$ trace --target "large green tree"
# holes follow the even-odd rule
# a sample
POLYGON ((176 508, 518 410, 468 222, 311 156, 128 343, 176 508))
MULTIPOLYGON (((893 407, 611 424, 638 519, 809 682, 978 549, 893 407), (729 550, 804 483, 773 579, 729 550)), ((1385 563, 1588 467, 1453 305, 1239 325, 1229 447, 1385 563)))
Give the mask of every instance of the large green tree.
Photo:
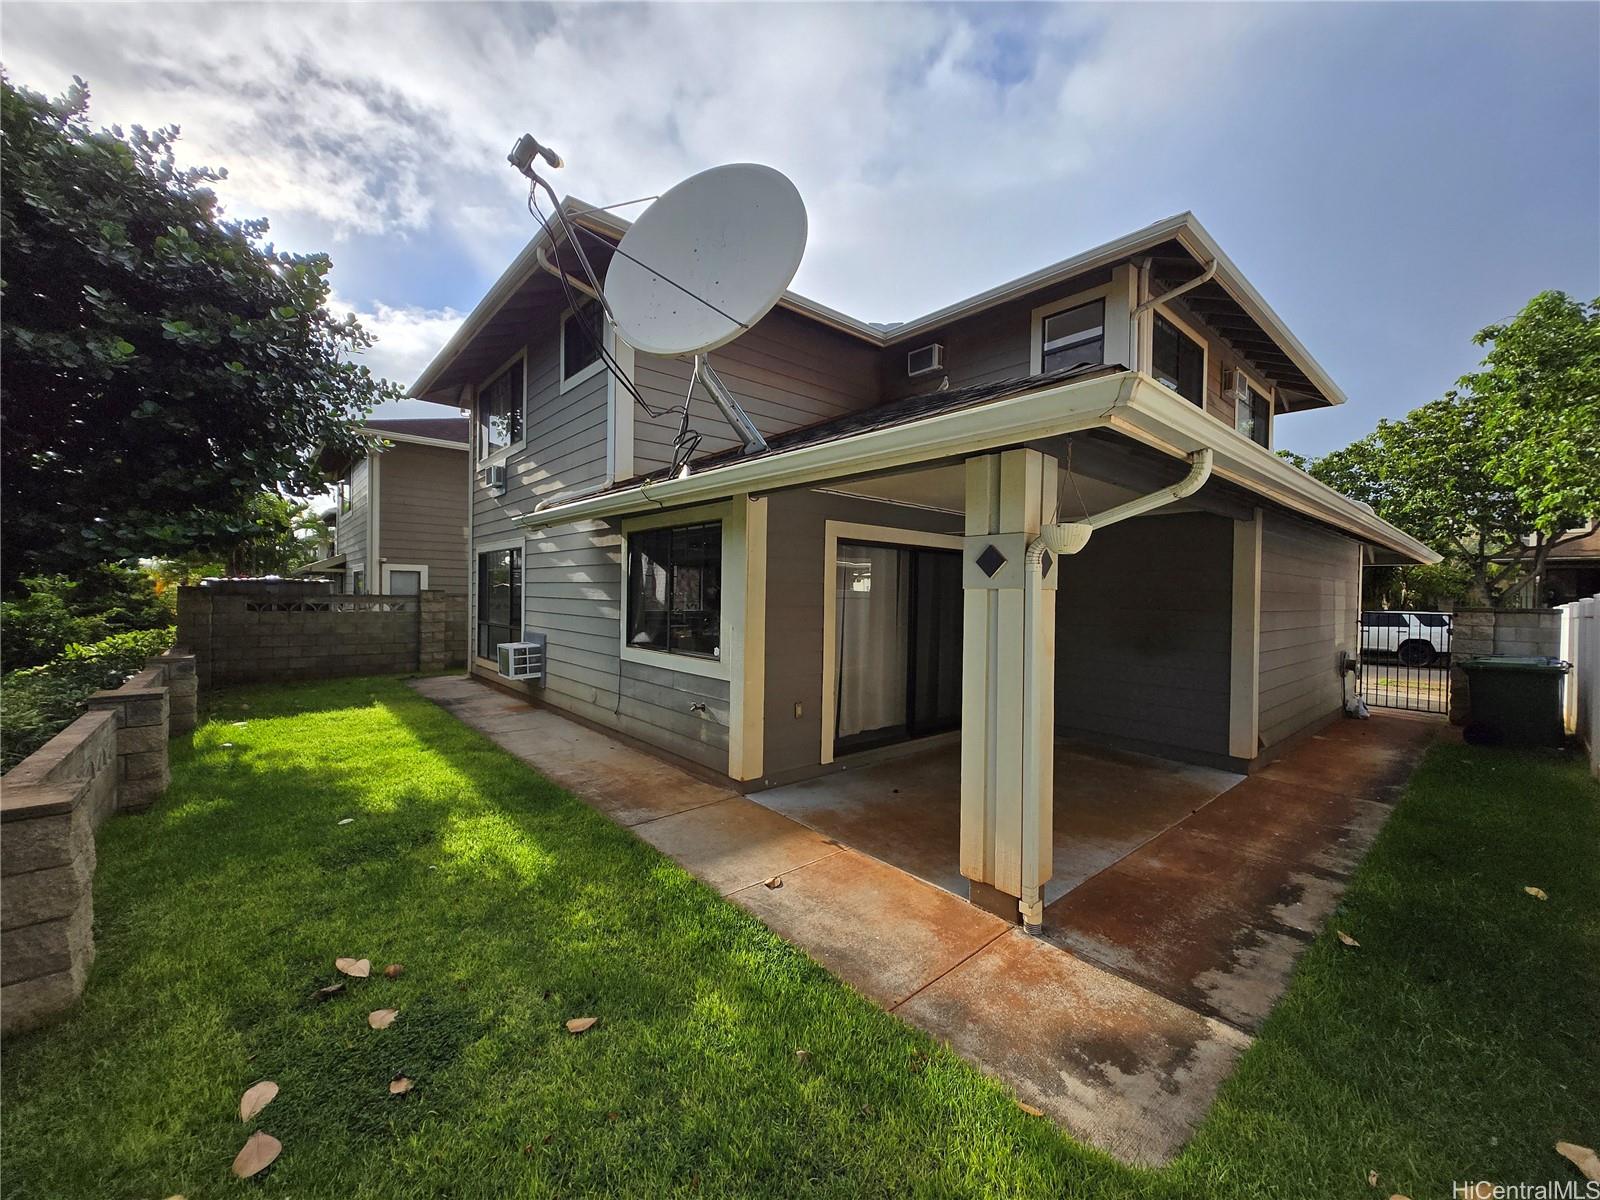
POLYGON ((1436 548, 1465 577, 1468 600, 1495 604, 1520 593, 1520 585, 1541 575, 1550 552, 1600 514, 1600 301, 1580 302, 1556 291, 1535 296, 1514 319, 1484 328, 1473 340, 1488 349, 1479 370, 1462 377, 1456 389, 1394 421, 1381 421, 1374 434, 1302 466, 1325 483, 1372 506, 1381 516, 1436 548))
POLYGON ((309 497, 325 487, 315 456, 331 449, 356 449, 355 425, 393 389, 350 358, 371 342, 353 319, 337 319, 326 310, 328 257, 281 253, 265 242, 266 222, 227 220, 210 188, 223 173, 175 165, 176 129, 92 129, 86 120, 89 92, 80 79, 58 100, 19 87, 0 76, 0 279, 6 318, 1 333, 0 421, 3 425, 3 572, 8 587, 21 576, 82 570, 95 563, 201 552, 225 556, 249 528, 263 491, 309 497))

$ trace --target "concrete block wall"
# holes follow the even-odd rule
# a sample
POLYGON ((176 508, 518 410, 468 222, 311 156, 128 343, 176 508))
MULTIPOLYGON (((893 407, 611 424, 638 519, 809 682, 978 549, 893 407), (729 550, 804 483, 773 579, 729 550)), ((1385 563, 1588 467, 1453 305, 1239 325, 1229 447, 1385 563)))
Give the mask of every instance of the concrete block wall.
MULTIPOLYGON (((300 680, 357 675, 413 672, 419 669, 427 597, 334 594, 324 585, 227 581, 179 590, 179 642, 195 650, 200 688, 225 684, 300 680)), ((463 612, 460 640, 464 646, 465 632, 463 612)))
POLYGON ((0 801, 0 1033, 8 1034, 40 1025, 69 1008, 81 994, 94 956, 92 888, 96 860, 95 833, 113 811, 143 811, 160 795, 169 782, 168 747, 174 685, 180 690, 188 729, 193 729, 197 697, 193 656, 178 648, 152 660, 121 688, 97 693, 88 701, 88 711, 6 775, 0 801))
POLYGON ((1471 707, 1469 682, 1465 671, 1459 664, 1464 659, 1481 656, 1556 657, 1560 654, 1561 631, 1561 613, 1553 609, 1457 609, 1452 618, 1450 721, 1460 726, 1470 719, 1471 707))
POLYGON ((419 625, 419 645, 417 670, 425 672, 441 671, 453 667, 464 667, 466 663, 467 615, 467 597, 463 594, 431 590, 422 592, 419 625))

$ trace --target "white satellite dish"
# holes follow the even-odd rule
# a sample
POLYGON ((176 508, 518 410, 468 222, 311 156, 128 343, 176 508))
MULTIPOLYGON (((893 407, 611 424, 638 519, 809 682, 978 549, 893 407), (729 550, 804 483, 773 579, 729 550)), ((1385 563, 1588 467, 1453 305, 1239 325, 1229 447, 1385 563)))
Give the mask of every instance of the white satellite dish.
POLYGON ((625 235, 608 268, 604 289, 607 306, 620 336, 637 351, 664 356, 699 355, 735 339, 769 312, 797 272, 806 244, 807 220, 804 205, 795 185, 779 171, 760 164, 742 163, 714 167, 678 183, 644 211, 625 235))

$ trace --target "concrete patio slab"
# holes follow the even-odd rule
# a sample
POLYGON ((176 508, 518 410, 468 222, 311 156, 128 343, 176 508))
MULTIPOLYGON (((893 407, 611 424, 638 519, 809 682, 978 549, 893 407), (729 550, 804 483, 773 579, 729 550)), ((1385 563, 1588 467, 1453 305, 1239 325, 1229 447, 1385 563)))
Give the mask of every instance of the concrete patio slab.
MULTIPOLYGON (((752 800, 964 898, 968 885, 958 869, 960 744, 946 743, 909 756, 883 759, 809 780, 755 793, 752 800)), ((1072 744, 1055 747, 1054 875, 1042 891, 1048 904, 1238 783, 1242 775, 1136 754, 1072 744)))
POLYGON ((1161 1165, 1179 1150, 1251 1039, 1226 1025, 1202 1016, 1074 956, 1013 929, 901 1005, 897 1013, 950 1044, 956 1052, 1007 1083, 1018 1095, 1090 1142, 1126 1160, 1149 1165, 1161 1165))
POLYGON ((1340 723, 1251 778, 1065 745, 1057 755, 1056 897, 1045 911, 1045 939, 1033 938, 958 898, 958 748, 947 746, 746 798, 585 726, 463 678, 432 678, 412 686, 676 860, 877 1003, 942 1040, 1083 1139, 1129 1161, 1162 1164, 1181 1147, 1289 978, 1295 959, 1335 906, 1347 878, 1388 814, 1392 797, 1440 725, 1389 718, 1340 723))
POLYGON ((760 883, 732 894, 730 898, 750 910, 778 935, 805 947, 812 957, 880 1005, 891 1009, 1012 928, 1010 924, 903 872, 848 849, 784 876, 782 887, 770 889, 760 883))

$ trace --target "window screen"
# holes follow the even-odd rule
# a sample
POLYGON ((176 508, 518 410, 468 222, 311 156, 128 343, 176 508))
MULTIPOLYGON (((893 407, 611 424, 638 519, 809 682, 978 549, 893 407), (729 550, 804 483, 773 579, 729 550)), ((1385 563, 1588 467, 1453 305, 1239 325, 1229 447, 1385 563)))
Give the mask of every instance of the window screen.
POLYGON ((1104 301, 1096 301, 1052 314, 1044 319, 1042 327, 1042 370, 1047 373, 1085 364, 1100 365, 1104 360, 1104 301))
POLYGON ((1269 400, 1252 386, 1248 386, 1246 398, 1239 400, 1236 407, 1236 430, 1263 447, 1269 446, 1271 406, 1269 400))
POLYGON ((628 542, 628 644, 633 647, 720 659, 721 522, 699 524, 631 533, 628 542))
POLYGON ((1171 321, 1158 312, 1154 319, 1152 354, 1153 375, 1157 380, 1198 406, 1204 407, 1204 378, 1205 356, 1203 346, 1183 332, 1171 321))
POLYGON ((599 345, 602 334, 601 311, 599 303, 591 299, 585 301, 563 321, 562 329, 563 345, 563 381, 571 379, 600 359, 599 345))
POLYGON ((478 401, 479 438, 479 457, 483 458, 520 441, 522 436, 524 381, 524 362, 520 359, 480 390, 478 401))

